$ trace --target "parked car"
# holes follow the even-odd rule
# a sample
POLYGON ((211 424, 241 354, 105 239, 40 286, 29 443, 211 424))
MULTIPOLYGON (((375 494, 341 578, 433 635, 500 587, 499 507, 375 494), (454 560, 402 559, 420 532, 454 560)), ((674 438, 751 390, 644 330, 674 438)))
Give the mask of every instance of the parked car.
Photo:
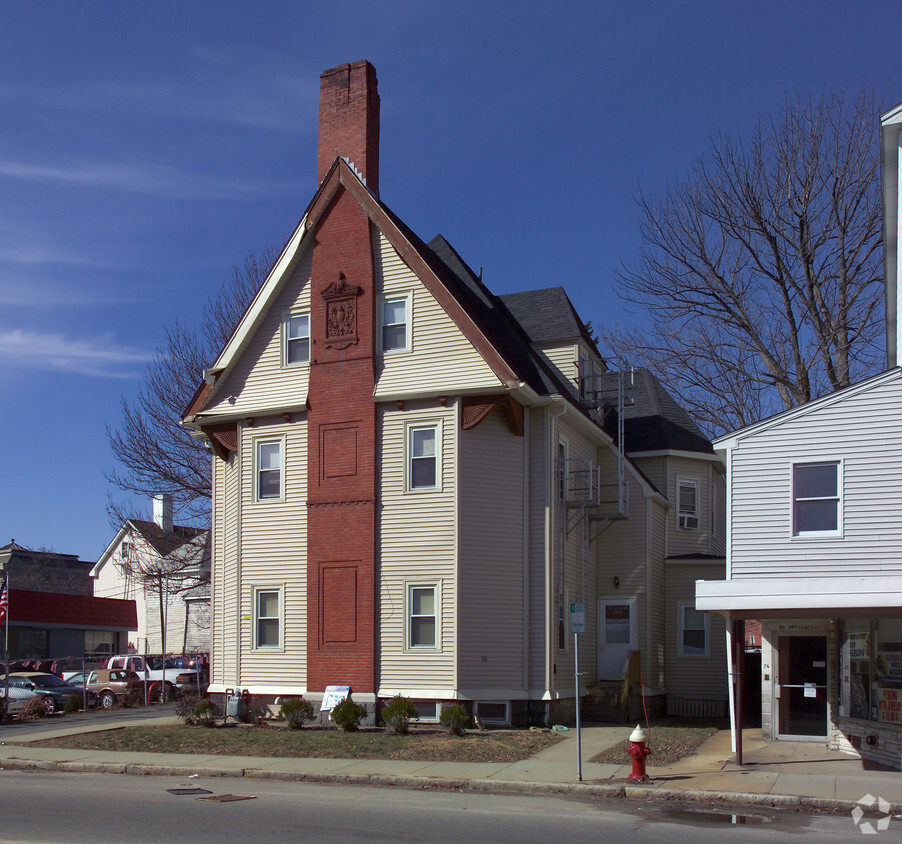
POLYGON ((36 696, 34 692, 14 686, 10 686, 9 691, 9 699, 6 698, 6 689, 5 684, 0 684, 0 713, 5 717, 12 717, 20 714, 28 702, 36 696))
POLYGON ((19 688, 31 691, 44 699, 46 712, 51 714, 64 708, 70 697, 83 698, 83 693, 81 689, 67 683, 55 675, 49 673, 35 672, 16 672, 9 675, 8 683, 11 688, 19 688))
POLYGON ((171 659, 165 659, 160 656, 152 656, 126 655, 116 655, 107 661, 106 668, 133 671, 154 686, 152 694, 159 694, 165 686, 165 695, 167 700, 172 700, 186 692, 195 691, 200 687, 202 691, 204 686, 196 670, 179 668, 171 659))
POLYGON ((104 669, 96 669, 88 672, 86 688, 91 695, 96 699, 98 706, 105 709, 111 709, 123 700, 128 693, 134 692, 143 697, 145 688, 144 680, 132 671, 104 669))

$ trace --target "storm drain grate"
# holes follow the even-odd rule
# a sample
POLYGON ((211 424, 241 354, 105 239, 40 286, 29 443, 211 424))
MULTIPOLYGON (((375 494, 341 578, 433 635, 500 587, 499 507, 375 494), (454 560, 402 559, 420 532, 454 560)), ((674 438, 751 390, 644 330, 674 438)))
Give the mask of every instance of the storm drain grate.
POLYGON ((254 799, 257 797, 253 796, 249 796, 232 794, 226 794, 224 795, 219 795, 208 797, 202 797, 196 798, 199 800, 217 802, 230 802, 254 799))
POLYGON ((201 788, 176 788, 172 789, 167 789, 167 793, 179 796, 206 794, 212 794, 211 791, 201 788))

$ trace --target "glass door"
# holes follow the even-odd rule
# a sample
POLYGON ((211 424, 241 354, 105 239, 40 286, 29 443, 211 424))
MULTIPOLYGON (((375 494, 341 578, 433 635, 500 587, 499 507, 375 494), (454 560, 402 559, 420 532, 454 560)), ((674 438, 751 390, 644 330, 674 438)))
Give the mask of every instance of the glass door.
POLYGON ((777 698, 777 733, 780 738, 811 737, 824 738, 827 734, 827 636, 813 636, 794 635, 778 637, 778 672, 775 678, 775 694, 777 698))

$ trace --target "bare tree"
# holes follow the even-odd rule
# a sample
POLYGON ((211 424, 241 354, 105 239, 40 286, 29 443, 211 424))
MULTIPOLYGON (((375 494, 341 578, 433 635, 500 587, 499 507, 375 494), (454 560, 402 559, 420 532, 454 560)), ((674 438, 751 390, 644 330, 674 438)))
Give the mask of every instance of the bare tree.
MULTIPOLYGON (((265 279, 280 250, 270 244, 257 255, 249 253, 242 264, 233 266, 231 276, 206 303, 199 329, 190 329, 179 321, 166 328, 166 342, 157 351, 147 368, 134 400, 121 398, 122 418, 117 426, 107 425, 107 434, 120 467, 107 474, 108 480, 122 491, 136 494, 145 501, 157 493, 171 494, 184 520, 208 522, 211 491, 210 455, 204 446, 180 425, 180 419, 201 381, 203 370, 213 362, 230 337, 251 300, 265 279)), ((120 525, 132 514, 130 505, 121 505, 111 500, 108 507, 112 524, 120 525)))
POLYGON ((817 98, 798 96, 786 100, 780 113, 760 118, 748 142, 725 136, 713 137, 707 156, 697 162, 686 180, 662 192, 642 191, 639 196, 641 248, 638 261, 617 274, 618 295, 644 311, 649 322, 641 328, 608 332, 604 340, 616 355, 653 370, 709 434, 717 435, 840 389, 883 367, 884 355, 881 219, 876 95, 863 87, 856 95, 830 91, 817 98))

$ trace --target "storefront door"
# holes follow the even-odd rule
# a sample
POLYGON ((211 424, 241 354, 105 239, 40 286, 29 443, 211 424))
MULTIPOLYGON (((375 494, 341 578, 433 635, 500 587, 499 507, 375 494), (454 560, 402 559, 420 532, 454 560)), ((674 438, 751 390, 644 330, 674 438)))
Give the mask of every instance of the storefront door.
POLYGON ((783 635, 778 638, 778 654, 774 693, 776 698, 777 738, 825 738, 827 733, 827 636, 783 635))

